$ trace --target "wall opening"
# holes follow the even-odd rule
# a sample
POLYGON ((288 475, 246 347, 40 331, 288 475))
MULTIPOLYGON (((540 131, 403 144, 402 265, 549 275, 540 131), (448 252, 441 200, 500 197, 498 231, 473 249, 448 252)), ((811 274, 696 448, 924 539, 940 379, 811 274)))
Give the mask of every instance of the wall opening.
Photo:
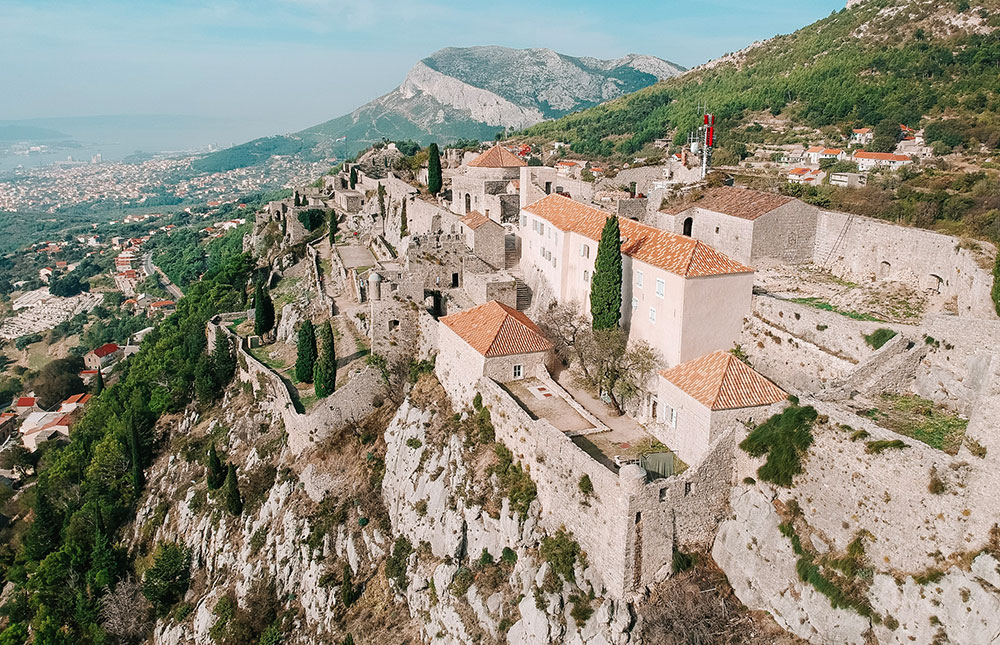
POLYGON ((551 194, 552 182, 545 182, 545 186, 544 191, 546 195, 551 194))
POLYGON ((452 275, 451 284, 452 288, 457 288, 459 285, 459 273, 452 273, 452 275))
POLYGON ((879 278, 886 278, 890 274, 891 268, 891 263, 884 261, 880 263, 879 271, 879 275, 878 273, 879 278))
POLYGON ((466 213, 470 212, 471 208, 471 195, 468 193, 466 193, 464 198, 465 204, 465 210, 464 208, 465 213, 466 213))
POLYGON ((389 323, 389 331, 393 331, 397 329, 399 326, 399 320, 390 320, 389 323))
POLYGON ((693 218, 689 217, 684 220, 683 227, 683 235, 690 237, 692 236, 693 222, 693 218))
POLYGON ((943 278, 935 274, 931 274, 930 277, 929 287, 932 292, 940 294, 943 286, 944 282, 943 278))

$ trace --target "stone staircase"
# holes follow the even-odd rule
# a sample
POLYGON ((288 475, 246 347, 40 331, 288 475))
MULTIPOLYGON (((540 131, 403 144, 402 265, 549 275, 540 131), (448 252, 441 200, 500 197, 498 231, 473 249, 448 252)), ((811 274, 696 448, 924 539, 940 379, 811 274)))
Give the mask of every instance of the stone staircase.
POLYGON ((525 311, 530 307, 532 300, 532 292, 530 288, 520 277, 515 277, 517 290, 516 307, 518 311, 525 311))
POLYGON ((509 270, 516 269, 519 265, 520 255, 517 248, 516 241, 513 236, 507 236, 505 243, 505 261, 504 269, 509 270))

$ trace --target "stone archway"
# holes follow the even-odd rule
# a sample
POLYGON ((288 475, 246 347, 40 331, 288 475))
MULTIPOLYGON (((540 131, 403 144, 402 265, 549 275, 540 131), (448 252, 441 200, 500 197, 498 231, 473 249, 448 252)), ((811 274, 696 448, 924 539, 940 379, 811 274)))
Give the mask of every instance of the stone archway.
POLYGON ((684 220, 683 227, 683 235, 688 237, 692 237, 693 225, 693 218, 689 217, 684 220))

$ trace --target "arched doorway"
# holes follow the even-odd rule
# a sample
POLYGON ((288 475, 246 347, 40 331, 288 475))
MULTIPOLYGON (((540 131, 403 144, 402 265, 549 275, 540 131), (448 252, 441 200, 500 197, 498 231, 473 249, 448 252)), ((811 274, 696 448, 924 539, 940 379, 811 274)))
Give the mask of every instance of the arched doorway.
POLYGON ((692 236, 693 222, 693 218, 689 217, 684 220, 683 227, 683 235, 690 237, 692 236))
POLYGON ((471 195, 468 193, 466 193, 464 198, 465 202, 465 209, 464 211, 467 215, 471 210, 471 195))

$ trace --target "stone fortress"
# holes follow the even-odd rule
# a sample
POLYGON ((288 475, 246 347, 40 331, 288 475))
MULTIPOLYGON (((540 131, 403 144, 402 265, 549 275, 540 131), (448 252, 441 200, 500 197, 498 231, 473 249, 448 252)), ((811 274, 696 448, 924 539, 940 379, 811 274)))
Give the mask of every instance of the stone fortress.
MULTIPOLYGON (((436 357, 435 369, 456 410, 468 408, 477 393, 491 414, 496 434, 536 481, 542 526, 570 531, 587 555, 599 593, 632 600, 669 574, 676 552, 711 552, 747 607, 769 611, 784 628, 812 642, 913 642, 929 642, 937 632, 931 615, 949 627, 954 642, 986 642, 1000 630, 1000 563, 987 547, 997 519, 988 493, 996 486, 1000 441, 993 420, 1000 405, 1000 364, 995 353, 1000 327, 990 296, 994 250, 989 245, 817 208, 788 197, 731 187, 708 188, 685 206, 661 211, 657 193, 608 205, 595 197, 604 183, 583 182, 554 168, 528 166, 509 150, 498 145, 472 158, 455 159, 446 173, 451 199, 432 197, 362 158, 316 188, 301 189, 300 205, 276 201, 258 216, 255 241, 279 223, 286 246, 308 238, 295 213, 304 208, 329 208, 343 223, 345 240, 331 251, 332 275, 313 278, 323 294, 325 278, 337 281, 348 315, 388 364, 436 357), (553 303, 574 305, 586 314, 600 228, 608 217, 619 217, 623 234, 623 326, 633 339, 648 341, 660 355, 660 369, 628 404, 624 421, 632 441, 657 441, 686 464, 682 472, 657 472, 653 461, 618 460, 593 446, 612 431, 598 401, 564 379, 536 322, 553 303), (878 620, 832 603, 796 575, 793 545, 777 527, 792 504, 808 519, 810 550, 840 554, 864 535, 872 574, 866 598, 878 620), (789 489, 756 480, 762 462, 737 447, 750 429, 789 406, 788 396, 820 413, 804 472, 789 489), (963 438, 947 452, 882 426, 871 412, 882 395, 918 395, 969 421, 963 438), (918 296, 925 309, 907 316, 854 315, 802 292, 786 275, 815 277, 820 289, 895 289, 918 296), (876 348, 865 339, 884 329, 894 336, 876 348), (925 589, 918 574, 933 570, 941 583, 925 589), (903 443, 905 448, 873 452, 872 442, 903 443), (927 480, 940 481, 947 493, 929 491, 927 480)), ((361 416, 378 389, 374 372, 311 416, 296 414, 267 368, 240 347, 240 379, 267 389, 295 444, 306 446, 318 429, 361 416)))

